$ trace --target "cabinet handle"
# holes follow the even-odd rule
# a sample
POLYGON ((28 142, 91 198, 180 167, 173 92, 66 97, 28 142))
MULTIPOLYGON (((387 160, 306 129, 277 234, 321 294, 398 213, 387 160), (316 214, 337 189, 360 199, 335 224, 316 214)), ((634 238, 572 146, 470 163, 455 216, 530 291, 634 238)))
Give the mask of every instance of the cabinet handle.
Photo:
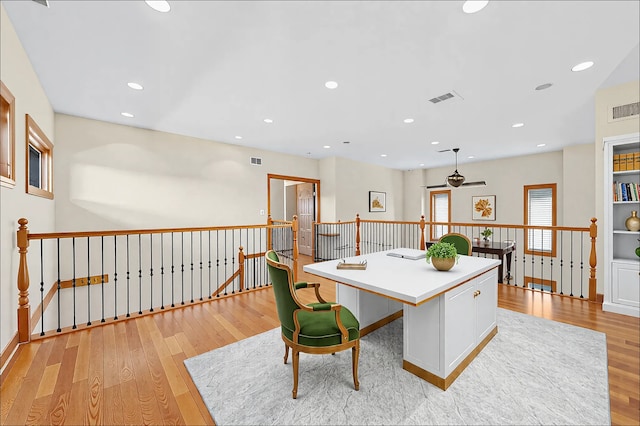
POLYGON ((480 292, 482 291, 478 290, 476 291, 475 291, 473 295, 474 297, 474 298, 480 295, 482 293, 480 292))

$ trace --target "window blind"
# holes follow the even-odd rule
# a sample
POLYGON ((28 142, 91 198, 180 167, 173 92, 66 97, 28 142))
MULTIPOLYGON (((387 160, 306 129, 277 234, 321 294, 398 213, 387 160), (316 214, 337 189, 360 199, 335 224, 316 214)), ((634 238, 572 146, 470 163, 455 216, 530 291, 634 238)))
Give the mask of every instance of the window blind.
MULTIPOLYGON (((543 188, 541 189, 532 189, 528 191, 528 225, 549 226, 553 225, 553 193, 551 188, 543 188)), ((552 251, 552 230, 528 229, 528 249, 536 251, 552 251)))
MULTIPOLYGON (((449 198, 448 194, 444 193, 442 194, 435 194, 432 196, 433 208, 433 214, 432 221, 437 222, 448 222, 449 214, 449 198)), ((448 233, 448 226, 443 225, 439 225, 434 227, 433 238, 438 239, 444 234, 448 233)))

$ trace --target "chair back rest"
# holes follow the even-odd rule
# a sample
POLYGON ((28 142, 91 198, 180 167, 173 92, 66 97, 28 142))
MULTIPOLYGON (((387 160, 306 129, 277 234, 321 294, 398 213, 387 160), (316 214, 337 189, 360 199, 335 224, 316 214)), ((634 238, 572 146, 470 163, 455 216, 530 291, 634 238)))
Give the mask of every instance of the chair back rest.
POLYGON ((279 319, 282 325, 292 331, 296 329, 293 317, 293 312, 297 309, 301 308, 293 294, 294 290, 293 276, 290 268, 286 265, 279 262, 279 257, 275 251, 269 250, 265 255, 269 276, 270 276, 275 297, 277 310, 279 319))
POLYGON ((449 233, 442 236, 439 241, 443 242, 447 242, 453 244, 457 250, 458 254, 465 255, 472 255, 472 244, 469 238, 465 235, 458 233, 449 233))

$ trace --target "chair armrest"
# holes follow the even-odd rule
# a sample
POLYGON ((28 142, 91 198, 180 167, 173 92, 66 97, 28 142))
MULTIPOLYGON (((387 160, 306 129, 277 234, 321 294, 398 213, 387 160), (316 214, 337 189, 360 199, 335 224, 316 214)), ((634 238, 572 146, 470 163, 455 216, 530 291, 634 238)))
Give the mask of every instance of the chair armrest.
POLYGON ((314 288, 317 300, 321 303, 327 303, 327 301, 323 299, 319 292, 320 287, 320 283, 316 282, 299 282, 294 284, 296 290, 300 289, 301 288, 314 288))

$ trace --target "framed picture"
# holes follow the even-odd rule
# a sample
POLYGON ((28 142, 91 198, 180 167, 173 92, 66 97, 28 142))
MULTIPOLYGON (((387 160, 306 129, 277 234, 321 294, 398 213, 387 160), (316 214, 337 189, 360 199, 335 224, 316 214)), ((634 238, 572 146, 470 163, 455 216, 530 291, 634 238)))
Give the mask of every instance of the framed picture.
POLYGON ((369 212, 386 212, 386 192, 369 191, 369 212))
POLYGON ((496 221, 496 211, 495 207, 496 199, 495 195, 485 195, 481 196, 472 196, 472 220, 477 220, 496 221))

